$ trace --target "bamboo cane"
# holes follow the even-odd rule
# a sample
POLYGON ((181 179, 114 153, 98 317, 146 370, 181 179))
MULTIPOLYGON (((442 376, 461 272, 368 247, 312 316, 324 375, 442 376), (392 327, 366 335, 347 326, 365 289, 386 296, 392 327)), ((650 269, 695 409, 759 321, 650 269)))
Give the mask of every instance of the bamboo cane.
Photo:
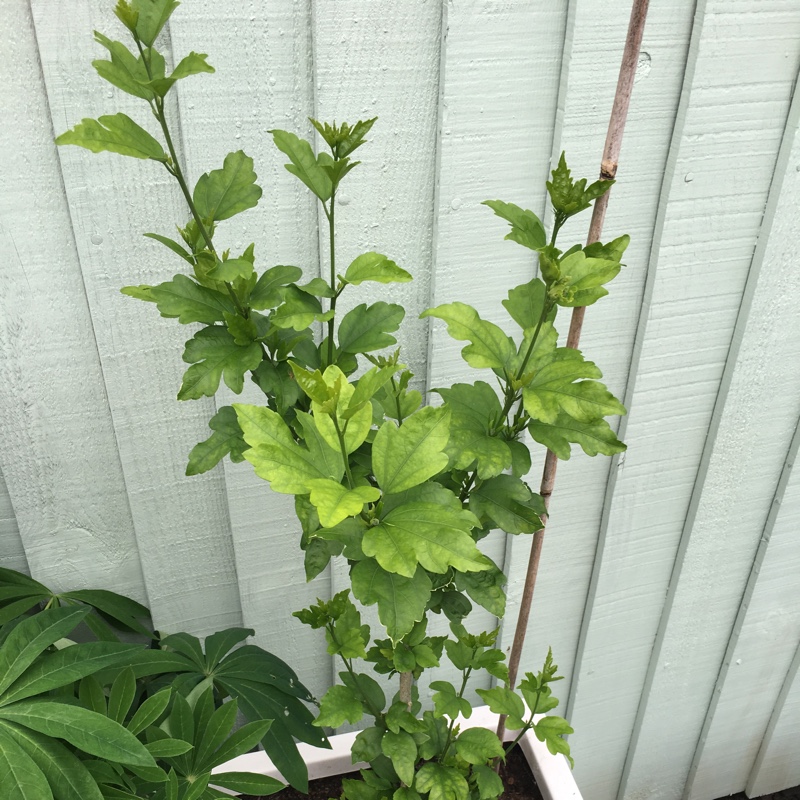
MULTIPOLYGON (((620 152, 641 45, 649 0, 634 0, 631 13, 625 46, 600 169, 600 179, 614 179, 617 171, 620 152)), ((542 518, 543 528, 534 534, 516 628, 508 664, 509 669, 508 688, 514 688, 526 634, 548 516, 546 512, 542 518)), ((599 241, 601 236, 610 192, 606 193, 595 201, 586 245, 599 241)), ((555 481, 558 459, 552 451, 547 450, 540 491, 547 512, 555 481)), ((568 347, 578 349, 585 311, 585 307, 578 307, 573 309, 567 342, 568 347)), ((505 716, 501 716, 498 723, 497 734, 502 740, 505 730, 505 716)))

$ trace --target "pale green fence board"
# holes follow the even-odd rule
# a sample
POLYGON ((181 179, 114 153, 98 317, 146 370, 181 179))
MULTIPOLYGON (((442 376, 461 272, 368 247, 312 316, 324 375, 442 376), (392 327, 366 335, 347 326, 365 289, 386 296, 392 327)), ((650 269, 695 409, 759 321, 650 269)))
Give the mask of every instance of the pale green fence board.
MULTIPOLYGON (((94 155, 75 147, 63 147, 59 152, 73 226, 124 472, 153 618, 158 628, 168 631, 179 628, 203 635, 242 621, 222 475, 215 474, 189 480, 183 475, 187 450, 207 435, 206 421, 214 412, 213 401, 178 404, 175 399, 182 371, 179 355, 186 334, 171 320, 158 320, 152 306, 119 295, 119 286, 168 280, 175 271, 173 260, 162 246, 141 236, 143 230, 172 233, 172 221, 185 217, 174 182, 159 165, 106 154, 94 155)), ((141 102, 107 86, 87 67, 100 53, 89 32, 94 28, 114 32, 119 24, 106 0, 83 0, 69 5, 33 2, 37 38, 54 126, 60 132, 84 117, 123 110, 148 125, 148 109, 141 102)))
MULTIPOLYGON (((309 3, 275 2, 254 8, 243 4, 231 10, 213 2, 198 2, 178 8, 169 25, 176 56, 194 50, 207 53, 218 74, 200 76, 179 85, 179 109, 187 168, 193 183, 205 171, 220 167, 227 153, 242 148, 253 160, 263 194, 257 207, 222 224, 217 235, 221 246, 239 254, 251 242, 255 242, 258 272, 278 264, 292 264, 303 268, 307 280, 318 275, 317 211, 310 192, 283 168, 287 158, 274 147, 269 129, 282 128, 307 136, 312 129, 307 117, 313 114, 309 3)), ((330 594, 329 570, 307 585, 299 545, 300 531, 291 497, 273 493, 248 463, 232 464, 228 459, 214 471, 224 474, 244 623, 256 631, 254 643, 279 652, 295 666, 302 681, 319 697, 328 686, 331 676, 322 666, 327 659, 324 636, 299 623, 290 613, 330 594)), ((239 397, 223 387, 216 399, 219 406, 237 402, 262 404, 264 395, 248 381, 239 397)))
POLYGON ((650 659, 687 513, 775 163, 796 66, 775 44, 794 23, 791 3, 774 3, 751 27, 740 24, 747 3, 698 4, 683 93, 667 167, 650 267, 654 272, 636 348, 638 364, 625 437, 629 448, 609 506, 605 547, 598 564, 586 635, 579 653, 571 721, 581 735, 575 737, 576 774, 599 799, 615 797, 644 687, 649 684, 650 659))
MULTIPOLYGON (((786 367, 800 364, 800 316, 795 312, 800 291, 800 272, 794 268, 794 251, 798 233, 797 206, 800 177, 794 166, 800 156, 800 140, 795 144, 800 105, 798 97, 786 121, 786 133, 776 166, 767 208, 746 285, 681 543, 678 563, 667 601, 667 618, 653 652, 652 680, 646 685, 639 726, 628 755, 629 770, 620 794, 637 797, 646 791, 667 799, 682 792, 710 705, 718 695, 715 685, 738 613, 751 601, 757 574, 769 585, 770 572, 759 568, 761 539, 770 535, 765 530, 790 441, 800 415, 800 370, 786 367), (768 248, 773 223, 784 229, 768 248), (767 396, 769 426, 762 425, 767 396)), ((747 731, 750 726, 742 714, 741 699, 748 696, 748 706, 771 706, 776 696, 761 669, 750 684, 735 682, 729 712, 718 721, 726 735, 724 753, 718 744, 712 760, 716 783, 698 794, 706 800, 743 789, 749 768, 727 744, 731 730, 747 731)), ((775 19, 786 26, 784 47, 796 46, 789 67, 798 68, 800 21, 799 13, 775 19)), ((772 649, 762 648, 752 641, 746 651, 764 666, 778 659, 783 643, 777 639, 772 649)), ((779 594, 767 594, 761 607, 781 608, 779 594)), ((779 115, 781 89, 790 85, 774 88, 772 117, 779 115)), ((790 626, 783 631, 790 637, 787 665, 798 633, 790 626)), ((763 75, 762 55, 750 67, 763 75)))
MULTIPOLYGON (((4 85, 8 118, 0 133, 2 195, 0 203, 3 279, 0 285, 0 382, 2 469, 32 575, 58 591, 99 585, 124 591, 142 601, 146 598, 124 481, 104 389, 104 379, 96 348, 57 160, 47 100, 41 80, 36 38, 28 4, 14 1, 0 35, 10 67, 4 85)), ((19 564, 18 546, 12 545, 19 564)))
POLYGON ((5 481, 0 472, 0 566, 26 573, 30 572, 27 562, 24 545, 22 541, 5 481))

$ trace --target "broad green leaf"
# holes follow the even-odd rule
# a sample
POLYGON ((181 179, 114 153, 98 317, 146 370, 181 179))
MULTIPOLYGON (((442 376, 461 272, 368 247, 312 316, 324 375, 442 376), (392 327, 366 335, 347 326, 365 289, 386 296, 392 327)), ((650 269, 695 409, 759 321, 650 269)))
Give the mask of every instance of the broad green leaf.
POLYGON ((300 179, 318 198, 324 202, 330 198, 332 189, 331 179, 318 163, 310 144, 292 133, 280 130, 270 130, 275 144, 290 159, 291 163, 284 165, 286 169, 300 179))
POLYGON ((154 99, 154 91, 147 85, 150 81, 145 64, 141 57, 137 57, 121 42, 111 40, 95 30, 95 40, 106 48, 111 56, 111 61, 103 60, 96 60, 92 62, 99 75, 111 84, 132 95, 147 100, 154 99))
POLYGON ((238 793, 256 796, 268 796, 284 789, 286 785, 276 779, 265 775, 245 772, 220 772, 212 774, 211 781, 212 785, 222 787, 238 793))
POLYGON ((514 204, 497 200, 493 201, 487 200, 483 204, 491 208, 497 216, 509 222, 512 230, 504 238, 518 243, 533 250, 538 250, 544 247, 547 242, 546 235, 541 221, 531 210, 525 210, 514 204))
POLYGON ((376 727, 371 727, 359 732, 351 748, 353 763, 359 761, 370 762, 382 754, 381 743, 383 736, 383 731, 376 727))
POLYGON ((533 729, 535 734, 540 741, 545 742, 549 752, 555 755, 559 753, 563 753, 570 763, 574 768, 574 762, 570 754, 570 748, 568 742, 561 737, 575 732, 566 720, 558 716, 546 716, 534 725, 533 729))
POLYGON ((466 304, 455 302, 430 309, 422 313, 420 317, 436 317, 446 322, 449 335, 456 340, 466 340, 471 343, 462 349, 462 356, 469 365, 476 368, 506 369, 516 353, 516 349, 511 339, 495 324, 481 319, 477 311, 466 304))
POLYGON ((262 350, 256 342, 246 346, 237 345, 233 337, 223 326, 211 326, 200 330, 186 344, 183 356, 185 362, 192 364, 185 373, 178 396, 179 400, 196 399, 205 396, 213 396, 218 389, 221 379, 235 393, 241 393, 246 372, 257 369, 262 359, 262 350))
POLYGON ((407 419, 399 428, 391 421, 386 421, 378 431, 373 442, 372 459, 375 477, 382 490, 387 494, 396 494, 420 484, 442 471, 448 465, 448 457, 445 450, 449 437, 450 411, 445 408, 426 407, 407 419))
POLYGON ((241 212, 256 206, 262 194, 261 188, 255 183, 257 176, 253 169, 253 160, 242 151, 228 153, 224 160, 222 169, 214 170, 201 176, 197 183, 193 193, 193 199, 200 217, 209 221, 219 221, 227 219, 241 212))
POLYGON ((343 353, 364 353, 385 348, 396 343, 396 337, 389 335, 398 329, 406 311, 402 306, 380 301, 369 306, 362 304, 348 312, 341 320, 338 330, 339 350, 343 353))
POLYGON ((603 195, 613 184, 614 180, 599 180, 587 187, 587 179, 583 178, 577 181, 572 180, 570 171, 567 166, 564 153, 562 152, 558 165, 552 172, 553 180, 546 183, 554 210, 565 217, 571 216, 589 207, 592 201, 603 195))
POLYGON ((490 385, 482 381, 472 384, 453 384, 450 388, 437 390, 451 411, 450 437, 447 443, 446 451, 451 460, 451 467, 463 471, 476 467, 480 480, 490 478, 507 470, 512 465, 512 454, 507 442, 498 436, 492 435, 491 431, 499 423, 502 409, 495 391, 490 385))
POLYGON ((53 795, 45 775, 30 756, 6 733, 6 726, 0 726, 0 792, 5 800, 53 800, 53 795))
POLYGON ((584 252, 588 258, 596 258, 620 262, 622 257, 630 242, 630 235, 623 235, 606 244, 599 242, 595 242, 586 246, 584 252))
POLYGON ((98 680, 93 676, 89 675, 80 682, 79 691, 79 698, 82 704, 90 710, 106 715, 107 713, 107 699, 102 686, 98 680))
POLYGON ((511 730, 517 730, 524 726, 525 707, 520 697, 511 690, 503 687, 496 687, 491 689, 477 689, 476 693, 486 702, 490 709, 494 713, 507 715, 506 727, 511 730))
POLYGON ((532 533, 543 528, 540 516, 546 513, 542 499, 538 494, 532 494, 530 490, 521 480, 510 475, 498 475, 486 481, 470 492, 469 509, 480 518, 487 517, 497 527, 510 534, 532 533))
POLYGON ((51 645, 71 632, 89 613, 89 608, 77 608, 62 607, 47 610, 25 620, 14 629, 0 648, 0 696, 28 668, 39 655, 51 645))
MULTIPOLYGON (((149 288, 147 299, 156 303, 162 318, 177 318, 182 325, 197 322, 208 324, 224 321, 224 314, 233 312, 234 308, 229 297, 209 288, 200 285, 185 275, 177 274, 172 280, 149 288)), ((132 290, 140 287, 125 287, 122 292, 130 295, 132 290)))
POLYGON ((166 709, 171 696, 171 688, 167 687, 154 695, 146 699, 137 709, 127 726, 128 730, 135 735, 137 735, 146 728, 156 723, 166 709))
POLYGON ((480 571, 491 568, 491 563, 477 548, 470 532, 476 521, 475 516, 466 511, 456 511, 430 503, 412 502, 398 507, 387 513, 378 526, 367 528, 362 544, 365 555, 374 557, 385 570, 413 578, 419 564, 431 572, 445 574, 451 566, 463 572, 480 571))
POLYGON ((562 411, 580 422, 589 422, 609 415, 626 413, 624 406, 599 382, 592 380, 579 380, 586 378, 598 378, 603 375, 593 362, 583 360, 580 352, 560 347, 556 352, 556 359, 537 370, 528 384, 523 390, 523 401, 525 409, 532 418, 541 422, 553 423, 562 411))
MULTIPOLYGON (((75 590, 61 595, 64 599, 78 601, 94 607, 106 617, 111 618, 118 627, 138 633, 153 638, 151 630, 139 621, 142 620, 150 625, 150 613, 147 607, 129 598, 107 590, 75 590)), ((87 623, 93 618, 91 614, 87 619, 87 623)))
POLYGON ((434 681, 430 684, 430 688, 435 691, 432 697, 434 704, 434 713, 436 717, 448 716, 452 720, 457 718, 461 713, 466 719, 471 716, 472 709, 468 701, 464 697, 459 697, 454 686, 450 683, 446 681, 434 681))
POLYGON ((70 750, 57 741, 35 732, 13 725, 4 724, 1 729, 20 746, 34 762, 44 775, 52 789, 55 800, 103 800, 103 796, 96 782, 87 768, 70 750))
POLYGON ((496 772, 490 766, 482 765, 475 765, 472 771, 476 781, 478 789, 478 800, 494 800, 502 795, 504 788, 502 780, 496 772))
POLYGON ((383 754, 389 758, 399 778, 406 784, 410 785, 414 782, 415 770, 415 764, 418 756, 416 743, 412 735, 402 730, 397 732, 387 731, 382 738, 381 747, 383 754))
POLYGON ((171 74, 170 78, 173 82, 196 74, 205 73, 214 73, 216 69, 207 63, 208 54, 200 54, 192 51, 180 61, 171 74))
MULTIPOLYGON (((323 378, 324 386, 316 382, 318 371, 311 376, 316 384, 304 389, 311 397, 309 389, 314 392, 312 407, 316 428, 328 445, 337 451, 341 450, 338 433, 331 414, 335 412, 339 430, 343 435, 345 449, 348 454, 356 450, 366 439, 372 426, 372 408, 366 403, 352 415, 345 417, 344 412, 349 406, 355 390, 339 367, 331 364, 325 371, 323 378), (327 399, 333 399, 335 403, 335 410, 329 408, 323 392, 327 392, 327 399)), ((299 381, 309 377, 300 374, 299 381)))
POLYGON ((253 271, 253 263, 249 260, 245 258, 234 258, 225 260, 218 260, 212 269, 208 272, 208 276, 215 280, 226 282, 232 282, 240 278, 245 279, 249 278, 253 271))
POLYGON ((610 282, 620 271, 621 265, 615 261, 597 258, 588 258, 583 250, 567 255, 560 263, 562 295, 555 300, 559 305, 568 307, 587 306, 592 304, 609 293, 607 289, 603 288, 603 284, 610 282))
POLYGON ((332 316, 332 312, 323 312, 322 307, 318 298, 293 285, 288 285, 283 291, 284 302, 277 307, 270 318, 273 325, 285 329, 292 328, 297 331, 303 330, 316 321, 324 321, 332 316))
POLYGON ((362 673, 353 673, 342 671, 339 676, 343 684, 355 692, 357 696, 362 697, 366 700, 365 710, 372 715, 375 711, 379 714, 385 709, 386 703, 386 698, 383 690, 376 680, 369 675, 362 673))
POLYGON ((77 748, 97 757, 135 766, 154 767, 156 762, 134 735, 117 723, 99 714, 80 707, 52 701, 36 700, 20 702, 0 708, 0 718, 16 723, 52 737, 62 738, 77 748))
POLYGON ((504 748, 495 732, 478 727, 468 729, 461 732, 455 742, 456 752, 461 758, 473 765, 486 764, 491 760, 504 755, 504 748))
POLYGON ((359 285, 363 282, 368 281, 383 283, 404 283, 412 280, 412 276, 385 256, 375 252, 368 252, 357 257, 349 266, 344 277, 347 282, 354 285, 359 285))
POLYGON ((71 130, 59 135, 54 142, 59 145, 71 144, 83 147, 95 153, 106 151, 142 159, 150 159, 166 162, 168 157, 157 140, 125 114, 120 113, 113 115, 106 115, 95 119, 85 118, 71 130))
POLYGON ((352 517, 360 514, 365 504, 374 502, 380 498, 381 494, 377 488, 370 486, 361 486, 350 489, 331 479, 324 478, 310 481, 310 500, 317 509, 320 521, 324 527, 333 527, 348 517, 352 517))
POLYGON ((397 641, 407 634, 413 628, 414 624, 423 618, 431 592, 431 581, 424 569, 418 567, 412 578, 385 571, 373 558, 368 558, 354 565, 351 574, 352 593, 364 605, 378 604, 378 616, 392 641, 397 641))
POLYGON ((53 653, 44 655, 35 662, 5 691, 0 702, 4 704, 47 692, 74 682, 105 667, 128 660, 132 653, 140 649, 138 646, 108 642, 90 642, 82 644, 76 644, 53 653))
POLYGON ((249 305, 256 310, 263 310, 276 307, 282 302, 283 298, 282 288, 299 280, 302 276, 302 270, 294 266, 278 265, 267 270, 260 276, 250 295, 249 305))
POLYGON ((551 425, 534 420, 529 423, 528 430, 533 438, 554 452, 559 459, 568 460, 571 454, 570 442, 578 444, 589 457, 601 454, 610 456, 624 451, 627 447, 618 438, 605 420, 600 419, 589 422, 581 422, 563 413, 561 413, 551 425))
POLYGON ((517 324, 525 331, 534 331, 542 318, 546 296, 546 288, 544 283, 537 277, 527 283, 518 286, 508 291, 508 298, 502 301, 503 305, 517 324))
POLYGON ((343 419, 348 419, 354 415, 388 383, 403 366, 398 364, 392 364, 384 367, 374 366, 358 379, 354 393, 350 396, 347 408, 340 412, 343 419))
POLYGON ((469 787, 461 772, 452 767, 443 766, 434 762, 430 762, 423 765, 417 773, 414 783, 414 787, 418 792, 429 793, 429 800, 466 800, 469 796, 469 787))
POLYGON ((302 435, 311 458, 320 471, 324 473, 323 477, 332 478, 337 481, 341 479, 344 472, 344 462, 339 447, 333 448, 320 433, 318 422, 311 415, 297 410, 296 415, 302 429, 302 435))
POLYGON ((459 590, 466 591, 472 600, 488 610, 491 614, 499 618, 504 617, 506 605, 506 597, 503 587, 506 582, 505 574, 497 568, 479 572, 457 573, 456 582, 459 590))
POLYGON ((314 724, 320 727, 326 726, 336 728, 347 722, 354 724, 360 721, 363 716, 363 707, 361 702, 353 691, 346 686, 337 685, 330 688, 323 697, 320 704, 320 712, 314 724))
POLYGON ((365 658, 366 654, 365 648, 368 641, 368 627, 362 627, 360 612, 348 599, 344 608, 335 620, 333 627, 333 632, 326 630, 326 639, 328 643, 328 652, 332 655, 341 655, 344 659, 365 658))
POLYGON ((214 432, 209 439, 197 444, 190 453, 185 475, 197 475, 208 471, 218 464, 229 453, 232 462, 241 462, 244 458, 244 452, 250 447, 245 441, 234 410, 232 406, 222 406, 209 422, 209 426, 214 432))
POLYGON ((421 800, 421 796, 414 790, 407 787, 401 787, 396 789, 392 797, 392 800, 421 800))
POLYGON ((130 0, 129 6, 132 11, 138 13, 135 30, 140 40, 148 47, 152 46, 170 16, 180 3, 175 0, 130 0))

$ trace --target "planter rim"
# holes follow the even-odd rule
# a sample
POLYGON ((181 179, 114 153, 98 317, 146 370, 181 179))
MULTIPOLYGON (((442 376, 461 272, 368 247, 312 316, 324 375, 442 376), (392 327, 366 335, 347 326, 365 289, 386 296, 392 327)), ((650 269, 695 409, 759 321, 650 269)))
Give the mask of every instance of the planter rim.
MULTIPOLYGON (((544 800, 583 800, 566 758, 560 754, 554 756, 547 749, 545 744, 537 739, 533 731, 528 731, 518 743, 528 762, 544 800)), ((341 774, 352 773, 369 765, 362 762, 353 764, 351 760, 351 747, 359 731, 330 736, 331 749, 318 748, 305 743, 298 743, 298 748, 308 768, 310 780, 341 774)), ((237 757, 214 769, 214 773, 230 771, 244 771, 262 774, 279 779, 283 777, 263 750, 237 757)), ((477 727, 496 729, 498 715, 493 713, 485 705, 474 709, 470 719, 459 718, 458 722, 462 729, 477 727)), ((505 742, 516 738, 516 731, 506 731, 505 742)), ((537 714, 537 721, 544 716, 537 714)))

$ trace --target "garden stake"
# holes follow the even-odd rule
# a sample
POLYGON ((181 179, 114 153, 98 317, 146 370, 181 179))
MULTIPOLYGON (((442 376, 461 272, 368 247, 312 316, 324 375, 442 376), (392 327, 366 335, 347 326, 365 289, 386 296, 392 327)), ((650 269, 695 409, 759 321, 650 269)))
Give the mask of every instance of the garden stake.
MULTIPOLYGON (((614 180, 617 170, 621 146, 641 45, 649 0, 634 0, 625 46, 600 169, 600 179, 614 180)), ((547 514, 541 517, 545 527, 534 533, 524 587, 520 603, 520 609, 508 665, 509 669, 508 688, 514 688, 525 639, 547 521, 547 514)), ((600 241, 610 192, 605 192, 594 204, 586 245, 600 241)), ((540 489, 546 511, 549 505, 555 481, 558 460, 552 450, 547 450, 540 489)), ((573 308, 567 342, 567 347, 574 349, 578 348, 586 306, 573 308)), ((505 730, 505 715, 500 715, 496 734, 502 740, 505 730)))

